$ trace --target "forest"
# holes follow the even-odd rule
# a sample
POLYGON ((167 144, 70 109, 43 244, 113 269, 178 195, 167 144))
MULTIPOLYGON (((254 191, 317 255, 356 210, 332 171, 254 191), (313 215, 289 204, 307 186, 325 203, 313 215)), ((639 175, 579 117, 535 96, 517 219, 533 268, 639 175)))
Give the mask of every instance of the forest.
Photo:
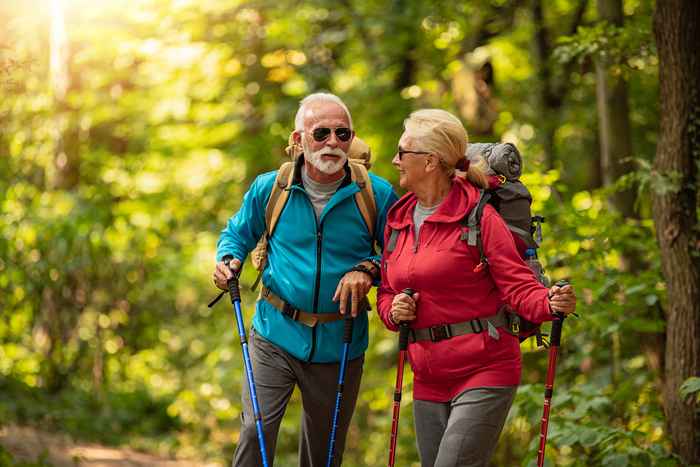
MULTIPOLYGON (((242 387, 246 384, 240 345, 230 304, 206 305, 218 292, 211 282, 218 236, 255 177, 288 161, 284 152, 300 99, 319 90, 335 93, 348 104, 357 134, 372 148, 372 171, 392 182, 399 196, 398 173, 391 163, 407 115, 418 108, 442 108, 460 117, 472 141, 515 143, 525 161, 523 180, 533 194, 533 212, 545 218, 540 257, 551 280, 569 279, 578 294, 578 317, 565 320, 549 428, 546 466, 700 466, 700 2, 693 0, 306 0, 1 0, 0 5, 0 466, 57 466, 46 448, 27 456, 12 448, 6 433, 17 427, 58 434, 73 440, 212 466, 229 466, 239 437, 242 387)), ((387 331, 373 310, 360 394, 348 436, 343 464, 349 467, 387 465, 397 350, 397 334, 387 331)), ((523 378, 491 464, 495 466, 536 466, 548 352, 531 339, 522 343, 523 378)), ((412 373, 406 369, 396 465, 419 466, 411 408, 412 373)), ((301 402, 296 391, 286 412, 277 444, 276 466, 296 466, 301 402)), ((245 324, 249 328, 258 292, 250 291, 257 272, 247 264, 241 278, 245 324)))

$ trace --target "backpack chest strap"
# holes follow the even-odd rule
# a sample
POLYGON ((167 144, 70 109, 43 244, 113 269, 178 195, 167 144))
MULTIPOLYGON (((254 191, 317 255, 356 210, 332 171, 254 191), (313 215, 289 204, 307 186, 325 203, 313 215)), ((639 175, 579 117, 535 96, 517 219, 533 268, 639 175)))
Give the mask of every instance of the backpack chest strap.
POLYGON ((419 341, 428 341, 437 342, 457 336, 469 334, 478 334, 485 331, 489 333, 489 336, 496 340, 500 340, 500 335, 496 329, 501 327, 505 328, 509 333, 514 334, 511 328, 512 322, 512 313, 508 311, 506 307, 502 307, 497 313, 491 316, 457 323, 439 325, 425 328, 413 329, 409 330, 409 342, 413 343, 419 341))
MULTIPOLYGON (((292 305, 284 300, 273 292, 267 287, 263 285, 258 299, 266 301, 287 318, 305 325, 309 327, 314 327, 318 324, 327 323, 344 319, 345 315, 338 313, 312 313, 296 308, 292 305)), ((361 310, 367 311, 371 309, 367 298, 365 297, 359 304, 361 310)))

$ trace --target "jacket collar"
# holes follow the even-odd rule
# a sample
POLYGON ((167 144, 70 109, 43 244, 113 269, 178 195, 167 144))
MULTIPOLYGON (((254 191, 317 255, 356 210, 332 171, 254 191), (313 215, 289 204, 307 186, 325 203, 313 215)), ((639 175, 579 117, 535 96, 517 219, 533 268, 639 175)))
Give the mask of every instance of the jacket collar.
MULTIPOLYGON (((447 196, 439 206, 435 213, 428 217, 427 221, 432 222, 446 223, 457 222, 464 218, 476 205, 479 198, 479 188, 463 178, 457 176, 452 178, 452 186, 447 196)), ((387 215, 387 223, 389 227, 395 230, 399 230, 413 224, 413 215, 414 209, 417 203, 417 197, 413 192, 409 192, 402 197, 392 206, 387 215)))

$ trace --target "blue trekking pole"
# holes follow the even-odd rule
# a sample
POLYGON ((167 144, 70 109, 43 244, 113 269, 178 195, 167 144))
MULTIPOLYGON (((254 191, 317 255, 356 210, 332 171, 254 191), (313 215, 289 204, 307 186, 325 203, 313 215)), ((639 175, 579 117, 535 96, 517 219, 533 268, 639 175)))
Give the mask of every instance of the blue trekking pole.
MULTIPOLYGON (((262 461, 263 467, 269 467, 267 459, 266 448, 263 429, 261 412, 258 403, 256 389, 254 381, 251 359, 250 358, 245 328, 241 308, 240 300, 239 279, 240 271, 235 271, 231 270, 234 276, 226 282, 229 292, 231 301, 234 307, 236 321, 241 343, 249 391, 253 409, 262 461)), ((223 260, 226 266, 230 268, 229 264, 233 257, 231 256, 225 256, 223 260)))
POLYGON ((349 355, 349 348, 352 340, 353 323, 354 319, 348 310, 344 322, 343 350, 340 365, 337 394, 332 427, 329 443, 327 462, 327 467, 332 467, 335 451, 336 433, 338 425, 344 386, 345 373, 349 355))

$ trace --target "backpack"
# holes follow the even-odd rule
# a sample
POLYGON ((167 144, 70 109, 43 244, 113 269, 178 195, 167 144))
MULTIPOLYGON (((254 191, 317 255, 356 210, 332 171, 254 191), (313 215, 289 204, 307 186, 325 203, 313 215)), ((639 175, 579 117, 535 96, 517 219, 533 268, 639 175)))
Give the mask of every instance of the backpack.
MULTIPOLYGON (((461 221, 469 230, 466 240, 468 245, 476 247, 479 251, 480 261, 475 270, 480 270, 489 266, 483 249, 480 225, 485 204, 491 204, 502 217, 512 234, 519 252, 540 283, 548 287, 548 282, 541 264, 537 257, 537 249, 542 239, 541 226, 545 219, 541 216, 532 216, 531 211, 532 196, 527 188, 519 179, 522 172, 522 158, 517 148, 512 143, 473 143, 468 145, 467 157, 471 163, 485 162, 488 167, 489 188, 481 191, 480 197, 475 208, 461 221)), ((539 346, 546 346, 540 326, 527 320, 512 311, 511 330, 517 333, 521 342, 534 335, 539 346)))
MULTIPOLYGON (((289 188, 293 181, 296 161, 301 152, 290 134, 289 145, 285 150, 292 160, 282 164, 277 174, 265 211, 265 232, 250 255, 252 264, 259 273, 250 290, 255 290, 260 282, 267 262, 267 248, 269 239, 273 234, 289 196, 289 188)), ((369 147, 356 136, 348 152, 348 164, 351 174, 351 180, 357 183, 361 190, 353 196, 365 223, 371 238, 375 240, 375 228, 377 216, 377 208, 368 171, 371 154, 369 147)))

